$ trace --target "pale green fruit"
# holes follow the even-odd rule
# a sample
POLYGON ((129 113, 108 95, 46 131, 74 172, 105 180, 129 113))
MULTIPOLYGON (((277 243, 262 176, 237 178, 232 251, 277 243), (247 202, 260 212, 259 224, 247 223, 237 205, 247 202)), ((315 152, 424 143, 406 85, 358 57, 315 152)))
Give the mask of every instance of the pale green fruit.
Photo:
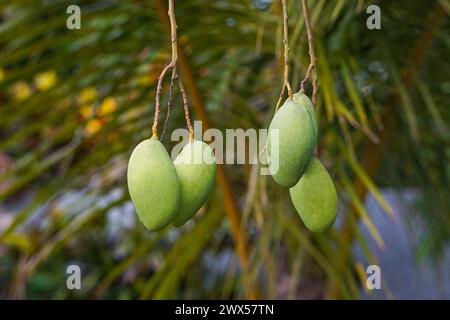
POLYGON ((137 145, 133 151, 128 164, 128 170, 127 175, 129 192, 140 220, 148 229, 154 231, 162 228, 171 222, 178 210, 180 201, 180 185, 176 171, 171 159, 165 148, 157 138, 152 138, 143 141, 137 145))
POLYGON ((290 188, 290 196, 295 207, 306 227, 311 231, 319 233, 323 232, 332 225, 336 218, 338 206, 338 200, 336 190, 333 182, 327 171, 322 164, 317 158, 313 157, 309 163, 305 172, 299 181, 294 187, 290 188))
POLYGON ((310 114, 312 121, 313 125, 313 129, 315 137, 319 136, 318 135, 318 123, 316 110, 314 106, 308 96, 300 91, 293 95, 293 98, 294 102, 301 104, 305 107, 310 114))
POLYGON ((174 165, 177 172, 181 187, 181 200, 178 212, 173 220, 174 226, 180 226, 192 218, 205 202, 210 194, 214 185, 216 172, 216 163, 213 151, 209 145, 201 141, 193 140, 186 145, 174 161, 174 165))
POLYGON ((275 114, 270 124, 269 129, 267 148, 268 153, 269 169, 275 181, 279 184, 285 187, 291 187, 297 183, 306 168, 306 166, 312 155, 313 150, 316 143, 316 138, 313 132, 313 126, 310 115, 306 108, 302 105, 288 99, 275 114), (279 137, 277 142, 276 135, 277 128, 279 137), (278 148, 278 157, 276 151, 278 148))

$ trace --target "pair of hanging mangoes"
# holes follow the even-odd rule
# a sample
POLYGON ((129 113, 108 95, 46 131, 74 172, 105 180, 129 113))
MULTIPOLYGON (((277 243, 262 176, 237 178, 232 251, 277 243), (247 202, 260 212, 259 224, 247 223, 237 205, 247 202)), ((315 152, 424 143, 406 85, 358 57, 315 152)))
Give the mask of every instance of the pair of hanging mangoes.
POLYGON ((269 129, 267 148, 269 164, 269 169, 275 181, 282 186, 289 188, 291 199, 299 215, 307 228, 314 232, 321 233, 330 228, 337 216, 338 200, 334 184, 330 176, 322 164, 313 154, 317 143, 318 125, 316 111, 309 97, 302 92, 294 93, 293 98, 288 98, 276 113, 270 124, 269 129), (277 139, 271 139, 275 132, 279 135, 277 139), (278 165, 272 166, 272 161, 278 161, 278 165), (272 150, 278 150, 277 154, 272 150))
MULTIPOLYGON (((210 194, 215 180, 216 164, 213 150, 204 142, 191 139, 173 162, 162 144, 156 136, 143 141, 134 149, 129 161, 127 174, 129 191, 139 218, 148 229, 154 231, 161 229, 171 223, 179 227, 192 218, 205 202, 210 194)), ((270 163, 274 158, 272 150, 278 149, 276 157, 278 164, 272 174, 275 181, 282 186, 290 188, 290 196, 296 209, 307 228, 314 232, 323 232, 333 224, 337 214, 338 199, 334 184, 329 174, 319 160, 312 155, 317 142, 318 126, 315 108, 309 98, 299 91, 286 101, 276 113, 270 124, 267 149, 270 169, 274 168, 270 163), (276 131, 279 139, 272 139, 271 135, 276 131)))
POLYGON ((194 216, 207 199, 214 185, 216 172, 216 161, 213 151, 208 144, 191 138, 173 162, 162 143, 155 137, 140 142, 133 151, 129 160, 127 176, 129 192, 140 220, 151 231, 159 230, 171 223, 177 227, 182 225, 194 216))

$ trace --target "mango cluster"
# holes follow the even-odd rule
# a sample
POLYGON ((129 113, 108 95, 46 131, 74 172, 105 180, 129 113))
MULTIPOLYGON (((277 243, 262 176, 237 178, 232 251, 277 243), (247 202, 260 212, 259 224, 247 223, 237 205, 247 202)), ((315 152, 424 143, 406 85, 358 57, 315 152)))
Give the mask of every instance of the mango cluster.
POLYGON ((139 143, 133 151, 129 160, 127 176, 129 192, 140 220, 151 231, 159 230, 171 223, 175 226, 181 226, 194 216, 210 195, 215 181, 216 169, 216 160, 212 149, 206 143, 193 139, 185 146, 173 162, 163 145, 155 136, 139 143))
POLYGON ((291 199, 299 215, 307 228, 314 232, 321 233, 328 229, 334 222, 337 216, 338 200, 334 184, 329 174, 320 161, 312 154, 317 143, 318 125, 316 111, 309 97, 301 92, 297 92, 292 98, 288 98, 276 113, 270 124, 267 147, 269 165, 269 169, 275 181, 282 186, 289 188, 291 199), (272 161, 278 161, 278 165, 273 165, 272 161), (277 139, 273 136, 277 134, 277 139))

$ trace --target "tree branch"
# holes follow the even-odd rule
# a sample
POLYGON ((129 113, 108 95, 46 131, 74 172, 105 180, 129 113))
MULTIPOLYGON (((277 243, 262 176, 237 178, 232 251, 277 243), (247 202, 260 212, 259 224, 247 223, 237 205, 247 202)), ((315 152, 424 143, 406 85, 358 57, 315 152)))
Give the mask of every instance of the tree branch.
POLYGON ((158 79, 156 96, 155 99, 155 111, 153 124, 152 129, 152 137, 157 137, 157 131, 158 121, 160 110, 160 102, 161 94, 163 83, 165 76, 170 69, 172 69, 171 85, 169 91, 168 111, 167 114, 163 134, 168 120, 168 116, 170 116, 170 110, 172 95, 173 86, 173 82, 176 78, 180 88, 183 98, 185 113, 186 122, 190 133, 190 137, 192 137, 192 128, 189 114, 188 105, 188 100, 185 94, 182 83, 177 74, 178 47, 177 38, 177 27, 175 14, 174 9, 174 0, 168 0, 168 8, 169 24, 171 35, 171 47, 172 55, 170 63, 163 69, 158 79))
POLYGON ((313 82, 312 81, 313 86, 312 101, 315 106, 317 102, 317 96, 318 88, 317 81, 316 58, 314 46, 314 38, 309 16, 306 0, 301 0, 303 11, 303 15, 306 28, 307 32, 309 52, 310 62, 306 73, 304 78, 301 83, 301 92, 305 92, 304 87, 308 79, 312 76, 313 82))
POLYGON ((172 62, 171 62, 163 69, 158 79, 156 96, 155 99, 155 108, 154 119, 152 129, 152 137, 158 137, 157 133, 157 129, 158 121, 160 110, 160 99, 163 83, 164 78, 167 73, 173 66, 172 62))
POLYGON ((161 137, 161 139, 163 139, 166 129, 171 113, 172 106, 173 90, 174 84, 177 77, 176 72, 175 74, 175 69, 173 69, 172 72, 171 80, 169 88, 169 92, 167 106, 167 110, 166 117, 164 123, 163 131, 161 137))
POLYGON ((286 0, 282 0, 283 28, 283 36, 284 58, 284 77, 282 90, 278 99, 276 107, 275 112, 278 110, 281 105, 284 95, 285 89, 287 89, 289 98, 292 99, 293 91, 289 81, 289 55, 288 32, 288 16, 286 0))
POLYGON ((185 118, 189 132, 189 136, 192 141, 193 137, 193 130, 189 114, 188 99, 183 85, 182 82, 178 76, 177 79, 181 94, 183 99, 183 103, 185 115, 185 118))

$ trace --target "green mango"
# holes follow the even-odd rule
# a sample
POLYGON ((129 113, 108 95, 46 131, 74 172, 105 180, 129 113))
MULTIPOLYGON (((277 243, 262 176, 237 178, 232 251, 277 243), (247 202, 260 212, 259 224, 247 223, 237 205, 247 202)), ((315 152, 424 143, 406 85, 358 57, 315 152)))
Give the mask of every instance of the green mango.
POLYGON ((313 125, 313 129, 315 137, 319 136, 318 135, 318 123, 316 110, 312 102, 307 95, 300 91, 293 95, 293 98, 294 102, 301 104, 305 107, 310 114, 312 121, 313 125))
POLYGON ((323 232, 330 227, 336 219, 338 206, 338 200, 336 190, 333 182, 329 174, 320 161, 314 156, 309 163, 305 172, 296 185, 290 189, 290 193, 291 199, 295 207, 306 227, 311 231, 319 233, 323 232))
POLYGON ((181 200, 179 209, 172 223, 177 227, 182 225, 195 215, 207 199, 211 192, 215 181, 216 171, 216 161, 213 151, 209 145, 201 141, 193 140, 186 145, 174 161, 174 165, 177 172, 181 187, 181 200))
POLYGON ((288 99, 275 114, 270 124, 268 138, 267 146, 269 170, 277 183, 285 187, 292 187, 297 183, 306 168, 306 166, 312 155, 316 143, 316 139, 313 129, 313 125, 310 114, 304 106, 295 102, 291 99, 288 99), (278 142, 275 135, 277 129, 278 131, 278 142), (278 154, 274 151, 278 149, 278 154))
POLYGON ((156 137, 140 142, 133 151, 129 160, 127 176, 129 193, 136 209, 138 216, 141 221, 149 230, 154 231, 161 229, 171 222, 178 210, 180 202, 180 185, 175 168, 169 155, 160 141, 156 137))

